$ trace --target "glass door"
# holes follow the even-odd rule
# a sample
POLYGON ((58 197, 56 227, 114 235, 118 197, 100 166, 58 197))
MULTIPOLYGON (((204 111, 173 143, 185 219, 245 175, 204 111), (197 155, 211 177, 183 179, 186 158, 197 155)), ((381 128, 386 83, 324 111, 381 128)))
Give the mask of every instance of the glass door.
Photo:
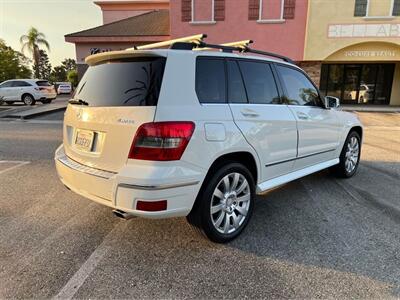
POLYGON ((343 89, 342 94, 343 103, 354 104, 358 104, 360 100, 360 81, 361 69, 361 65, 345 65, 344 68, 343 89))

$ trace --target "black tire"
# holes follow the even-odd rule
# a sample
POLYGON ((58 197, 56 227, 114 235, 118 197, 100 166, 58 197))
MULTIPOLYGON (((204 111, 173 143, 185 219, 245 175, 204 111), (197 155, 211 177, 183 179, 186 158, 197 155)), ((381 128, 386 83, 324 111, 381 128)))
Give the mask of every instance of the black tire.
POLYGON ((6 101, 7 106, 8 105, 10 105, 14 104, 14 101, 6 101))
POLYGON ((44 104, 50 104, 52 101, 52 99, 48 99, 40 101, 44 104))
MULTIPOLYGON (((252 215, 255 196, 255 183, 252 175, 246 167, 239 163, 228 163, 222 166, 218 170, 207 177, 198 195, 194 206, 187 219, 189 223, 200 230, 212 241, 218 243, 226 243, 238 237, 247 225, 252 215), (240 178, 236 185, 239 189, 243 183, 248 185, 244 190, 235 196, 226 200, 233 202, 230 206, 230 212, 225 212, 223 208, 211 215, 211 205, 220 199, 214 195, 214 191, 222 184, 221 181, 228 176, 232 176, 232 181, 230 181, 233 187, 234 174, 239 174, 240 178), (221 224, 228 222, 228 226, 234 232, 222 233, 214 226, 213 218, 219 219, 223 213, 221 224), (239 199, 243 197, 244 194, 249 200, 239 204, 239 199), (248 210, 244 217, 236 208, 241 210, 244 208, 248 210), (234 216, 238 221, 237 229, 234 225, 234 216)), ((223 195, 227 195, 226 190, 223 195)))
POLYGON ((339 164, 333 167, 332 166, 332 170, 336 176, 343 178, 349 178, 355 175, 357 171, 360 159, 361 151, 361 139, 359 134, 355 131, 351 131, 347 137, 342 150, 339 158, 340 160, 339 164), (357 161, 352 169, 350 171, 346 166, 346 161, 347 159, 346 154, 349 150, 349 143, 352 143, 351 142, 354 137, 357 141, 358 145, 358 152, 357 161))
POLYGON ((29 94, 24 94, 22 97, 22 101, 23 101, 25 105, 34 105, 36 102, 33 96, 29 94))

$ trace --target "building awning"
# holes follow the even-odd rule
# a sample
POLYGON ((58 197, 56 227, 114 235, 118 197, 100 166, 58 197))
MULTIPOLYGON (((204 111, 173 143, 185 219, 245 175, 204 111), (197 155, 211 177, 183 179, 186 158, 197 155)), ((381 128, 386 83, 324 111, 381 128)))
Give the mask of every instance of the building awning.
POLYGON ((169 38, 170 32, 170 27, 169 10, 155 10, 136 16, 131 17, 111 23, 78 32, 65 35, 65 40, 72 43, 83 42, 144 42, 165 40, 169 38))

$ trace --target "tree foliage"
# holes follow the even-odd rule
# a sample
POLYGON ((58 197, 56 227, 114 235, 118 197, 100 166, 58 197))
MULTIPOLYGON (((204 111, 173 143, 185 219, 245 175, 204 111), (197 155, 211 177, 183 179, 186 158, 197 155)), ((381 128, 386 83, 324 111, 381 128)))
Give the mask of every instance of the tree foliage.
POLYGON ((38 64, 41 57, 40 54, 40 46, 43 46, 50 50, 50 46, 47 40, 45 35, 37 30, 36 28, 32 27, 31 27, 26 35, 22 35, 20 38, 20 42, 22 46, 22 52, 27 51, 33 56, 35 75, 36 79, 37 78, 41 77, 39 73, 37 73, 39 70, 38 64))
POLYGON ((68 72, 67 77, 68 81, 72 84, 73 87, 76 87, 78 84, 78 74, 77 70, 73 70, 68 72))
POLYGON ((4 41, 0 39, 0 82, 11 79, 27 78, 31 78, 31 71, 28 66, 29 60, 21 53, 17 51, 6 45, 4 41))
POLYGON ((70 58, 67 58, 63 60, 62 63, 61 62, 63 68, 65 69, 66 73, 77 69, 77 65, 75 60, 70 58))
POLYGON ((34 71, 36 78, 50 80, 50 75, 52 71, 52 69, 51 65, 49 61, 49 58, 45 50, 39 50, 39 58, 38 62, 34 67, 34 71))

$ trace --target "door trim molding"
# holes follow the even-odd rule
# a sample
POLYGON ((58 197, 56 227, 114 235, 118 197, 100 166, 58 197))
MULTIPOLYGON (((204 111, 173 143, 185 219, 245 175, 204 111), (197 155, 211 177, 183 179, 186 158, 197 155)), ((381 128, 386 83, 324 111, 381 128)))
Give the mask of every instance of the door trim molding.
POLYGON ((273 163, 267 164, 266 163, 265 167, 268 167, 276 165, 283 163, 285 163, 293 161, 299 159, 301 159, 309 157, 326 153, 336 151, 336 149, 330 149, 328 150, 327 150, 311 154, 301 156, 294 158, 281 161, 273 163))
POLYGON ((339 163, 339 158, 338 158, 320 163, 303 169, 281 176, 265 181, 257 185, 256 194, 260 194, 268 190, 272 189, 281 185, 308 175, 330 167, 339 163))

